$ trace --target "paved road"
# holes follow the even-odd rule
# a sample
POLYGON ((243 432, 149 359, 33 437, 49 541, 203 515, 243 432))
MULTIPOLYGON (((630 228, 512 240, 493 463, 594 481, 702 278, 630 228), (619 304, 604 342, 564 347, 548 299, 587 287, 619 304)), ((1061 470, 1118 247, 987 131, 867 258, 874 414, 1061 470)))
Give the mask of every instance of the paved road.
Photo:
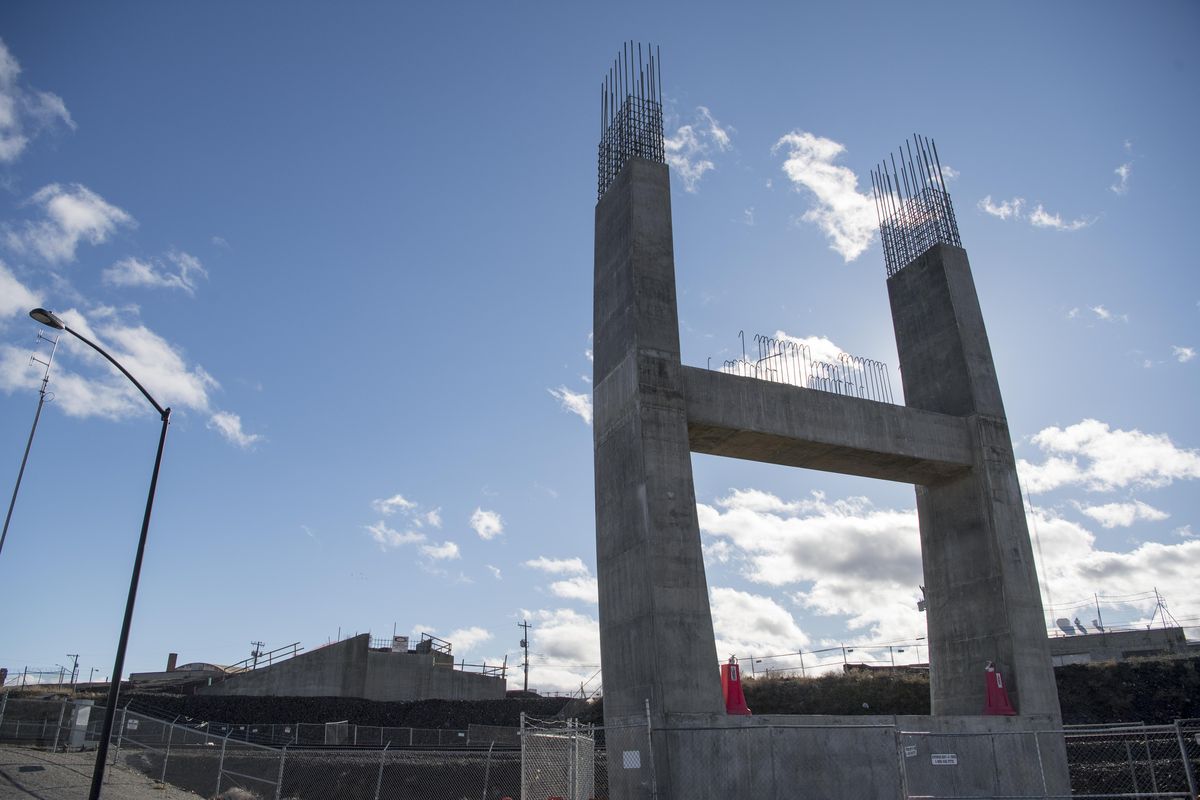
MULTIPOLYGON (((85 800, 90 786, 94 759, 94 753, 51 753, 46 751, 0 745, 0 800, 85 800)), ((161 787, 140 773, 118 765, 107 769, 105 787, 102 796, 105 800, 194 800, 199 796, 171 786, 161 787)))

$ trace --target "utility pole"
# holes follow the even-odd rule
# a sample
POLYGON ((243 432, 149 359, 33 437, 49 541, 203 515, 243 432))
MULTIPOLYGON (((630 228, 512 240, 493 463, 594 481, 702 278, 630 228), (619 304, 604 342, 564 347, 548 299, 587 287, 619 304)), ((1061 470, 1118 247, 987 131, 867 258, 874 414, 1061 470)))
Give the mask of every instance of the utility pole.
POLYGON ((78 670, 78 664, 79 654, 66 654, 68 658, 74 658, 71 674, 71 684, 73 691, 77 682, 78 670))
POLYGON ((94 675, 95 672, 97 668, 93 667, 90 670, 89 675, 89 679, 88 684, 92 683, 94 675))
POLYGON ((257 669, 258 660, 263 654, 262 649, 265 645, 265 642, 259 641, 251 641, 252 647, 251 656, 253 659, 253 664, 252 669, 257 669))
POLYGON ((532 626, 525 620, 516 624, 523 629, 523 637, 520 642, 520 646, 524 649, 524 661, 523 665, 524 673, 524 691, 528 693, 528 681, 529 661, 528 657, 529 649, 529 642, 528 631, 532 626))

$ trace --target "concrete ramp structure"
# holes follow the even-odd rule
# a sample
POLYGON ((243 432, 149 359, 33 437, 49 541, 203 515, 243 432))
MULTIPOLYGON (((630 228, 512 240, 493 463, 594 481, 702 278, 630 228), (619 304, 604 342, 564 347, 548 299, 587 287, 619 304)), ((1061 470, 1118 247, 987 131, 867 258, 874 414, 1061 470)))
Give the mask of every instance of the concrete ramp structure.
MULTIPOLYGON (((1041 602, 1007 422, 967 255, 960 245, 949 196, 935 171, 932 145, 921 138, 897 171, 876 175, 889 290, 906 404, 899 405, 681 365, 669 177, 663 154, 659 61, 627 46, 606 79, 602 100, 598 198, 595 213, 594 353, 594 437, 597 563, 606 726, 650 724, 651 741, 638 757, 608 759, 613 798, 904 796, 905 766, 897 755, 897 731, 904 727, 933 735, 971 736, 970 756, 934 776, 946 792, 1055 793, 1066 789, 1066 764, 1061 735, 1047 734, 1061 725, 1041 602), (933 718, 728 717, 724 712, 692 475, 691 452, 912 483, 916 489, 927 604, 933 718), (983 717, 987 663, 1002 673, 1017 717, 983 717), (653 762, 653 779, 628 764, 653 762)), ((916 749, 912 757, 929 769, 931 755, 916 749)))

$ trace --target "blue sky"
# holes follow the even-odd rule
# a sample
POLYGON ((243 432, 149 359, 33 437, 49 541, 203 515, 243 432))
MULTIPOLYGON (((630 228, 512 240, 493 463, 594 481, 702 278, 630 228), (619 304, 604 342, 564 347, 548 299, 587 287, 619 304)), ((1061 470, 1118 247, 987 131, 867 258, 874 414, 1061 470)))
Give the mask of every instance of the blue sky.
MULTIPOLYGON (((26 311, 41 303, 97 337, 174 412, 126 669, 157 669, 172 650, 184 661, 238 662, 256 641, 314 647, 343 632, 429 632, 451 639, 467 661, 517 661, 522 617, 534 623, 532 686, 576 688, 596 672, 589 340, 599 83, 624 38, 661 44, 684 362, 717 364, 741 351, 737 332, 783 334, 888 362, 900 387, 867 170, 914 131, 936 138, 986 316, 1037 539, 1048 616, 1095 617, 1074 605, 1100 593, 1108 624, 1149 620, 1156 586, 1184 625, 1200 625, 1198 512, 1200 295, 1195 243, 1197 11, 1192 3, 931 4, 900 13, 895 5, 488 6, 22 3, 5 4, 0 26, 0 477, 14 481, 37 399, 36 330, 26 311)), ((755 656, 837 645, 901 642, 923 634, 912 487, 694 456, 719 653, 755 656)), ((109 672, 158 426, 152 410, 104 364, 64 339, 1 564, 0 666, 51 668, 77 652, 84 671, 109 672)))

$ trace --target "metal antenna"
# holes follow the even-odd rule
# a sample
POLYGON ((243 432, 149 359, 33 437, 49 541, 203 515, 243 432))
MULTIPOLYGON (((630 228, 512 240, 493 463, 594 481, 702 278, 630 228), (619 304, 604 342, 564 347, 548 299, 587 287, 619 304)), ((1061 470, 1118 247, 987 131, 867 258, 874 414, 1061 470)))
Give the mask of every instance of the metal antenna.
POLYGON ((49 357, 44 361, 35 355, 30 357, 30 363, 36 362, 44 365, 44 372, 39 393, 39 399, 33 422, 24 452, 8 510, 0 537, 0 552, 2 552, 6 538, 34 436, 39 422, 42 409, 47 399, 47 387, 51 368, 60 336, 49 337, 39 331, 36 337, 40 340, 52 343, 49 357))

